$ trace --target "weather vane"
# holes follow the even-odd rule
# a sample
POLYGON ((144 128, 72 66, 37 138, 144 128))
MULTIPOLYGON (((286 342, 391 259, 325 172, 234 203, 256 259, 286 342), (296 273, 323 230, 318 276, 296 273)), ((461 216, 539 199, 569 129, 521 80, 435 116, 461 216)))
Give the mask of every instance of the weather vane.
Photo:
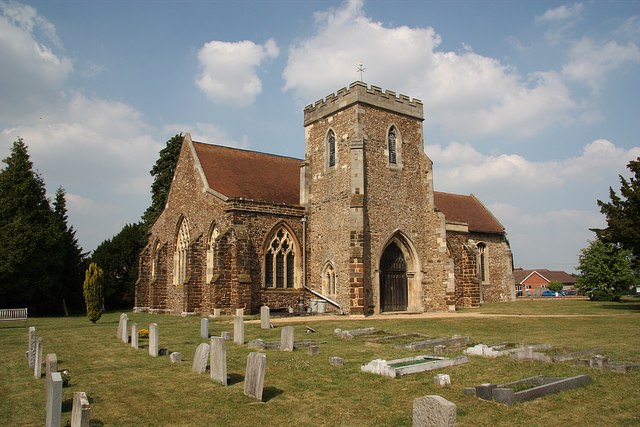
POLYGON ((363 79, 363 74, 366 69, 361 62, 357 64, 358 66, 357 71, 361 72, 360 73, 360 80, 362 83, 363 79))

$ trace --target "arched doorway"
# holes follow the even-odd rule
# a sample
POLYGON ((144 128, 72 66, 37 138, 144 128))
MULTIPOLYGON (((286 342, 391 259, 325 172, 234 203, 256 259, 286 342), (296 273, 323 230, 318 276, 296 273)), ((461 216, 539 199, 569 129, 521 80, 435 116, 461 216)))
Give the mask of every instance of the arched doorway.
POLYGON ((380 264, 380 312, 399 311, 406 311, 408 304, 407 264, 403 253, 395 242, 391 242, 387 247, 383 253, 380 264))

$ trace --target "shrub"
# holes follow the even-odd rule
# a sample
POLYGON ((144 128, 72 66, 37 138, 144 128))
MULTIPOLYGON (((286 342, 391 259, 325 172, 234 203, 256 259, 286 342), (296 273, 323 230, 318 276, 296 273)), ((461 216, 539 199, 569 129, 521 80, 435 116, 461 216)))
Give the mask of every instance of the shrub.
POLYGON ((101 309, 103 294, 103 270, 94 263, 92 261, 85 273, 85 279, 83 288, 83 292, 87 309, 87 317, 94 323, 101 318, 101 309))

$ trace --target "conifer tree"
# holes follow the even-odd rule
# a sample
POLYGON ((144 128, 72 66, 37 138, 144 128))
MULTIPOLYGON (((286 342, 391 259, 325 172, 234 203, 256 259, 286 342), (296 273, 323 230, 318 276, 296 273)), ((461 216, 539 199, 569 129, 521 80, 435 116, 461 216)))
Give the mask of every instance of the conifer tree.
POLYGON ((96 263, 92 262, 89 266, 85 273, 85 278, 83 288, 84 297, 87 310, 87 318, 94 323, 101 318, 101 312, 103 293, 103 271, 96 263))
POLYGON ((166 142, 166 146, 160 152, 159 157, 150 172, 154 179, 151 189, 152 197, 152 203, 142 216, 143 221, 149 226, 153 224, 164 208, 170 188, 173 177, 184 138, 182 133, 175 135, 166 142))

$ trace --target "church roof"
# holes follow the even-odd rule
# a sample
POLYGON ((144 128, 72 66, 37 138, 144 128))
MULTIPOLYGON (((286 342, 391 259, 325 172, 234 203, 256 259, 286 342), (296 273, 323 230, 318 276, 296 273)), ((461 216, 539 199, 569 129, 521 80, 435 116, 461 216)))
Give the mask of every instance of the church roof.
POLYGON ((300 167, 302 160, 293 158, 203 143, 194 141, 193 145, 206 178, 211 189, 229 198, 240 198, 299 206, 300 167))
POLYGON ((459 222, 468 224, 469 231, 495 233, 505 233, 505 228, 482 203, 475 195, 462 195, 440 192, 435 191, 434 194, 434 202, 437 209, 444 213, 447 222, 459 222))

